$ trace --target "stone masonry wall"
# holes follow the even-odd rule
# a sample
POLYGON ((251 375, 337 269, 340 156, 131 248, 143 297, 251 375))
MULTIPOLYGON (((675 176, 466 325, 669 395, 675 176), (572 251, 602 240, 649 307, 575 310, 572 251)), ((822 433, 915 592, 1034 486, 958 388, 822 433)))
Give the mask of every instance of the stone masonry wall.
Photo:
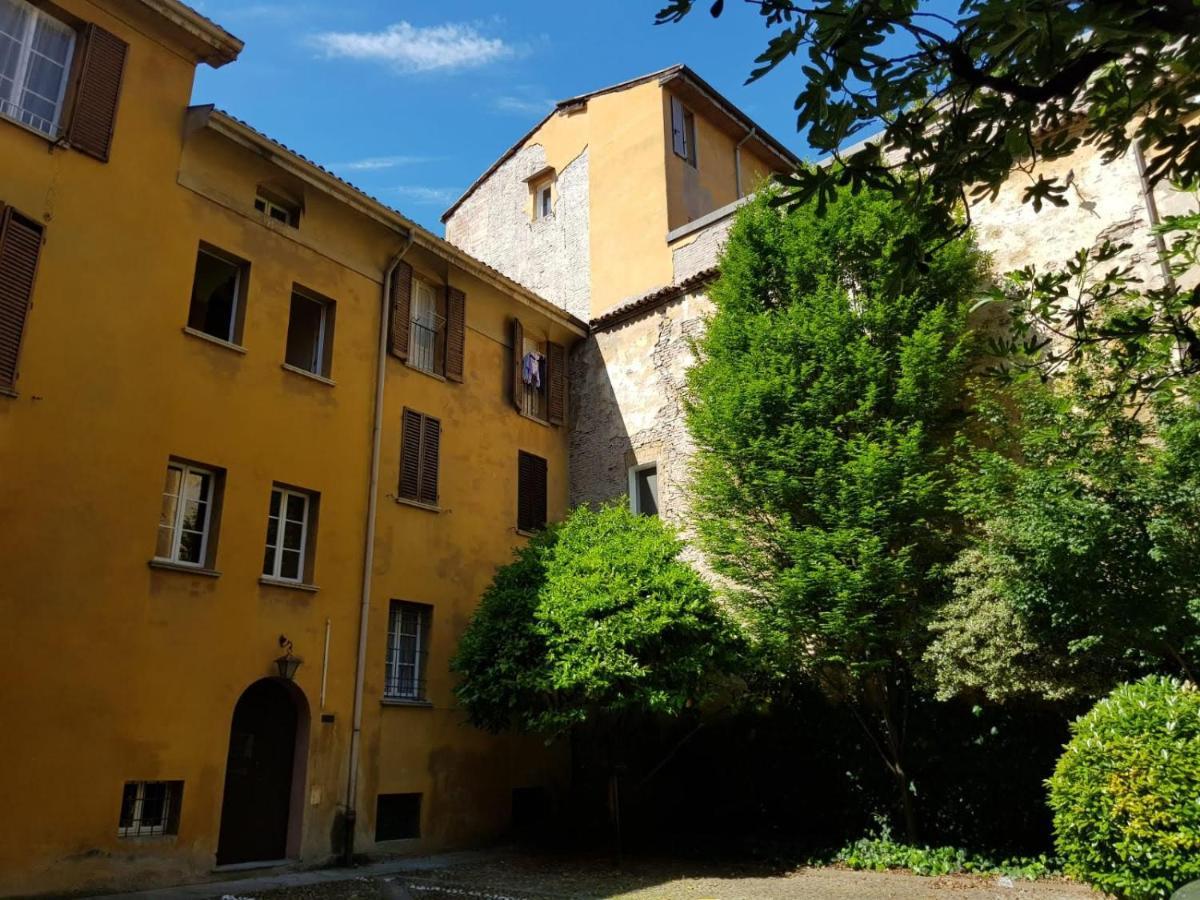
POLYGON ((683 405, 686 372, 694 360, 689 339, 700 334, 711 305, 702 294, 683 295, 645 315, 594 333, 574 348, 571 360, 571 505, 602 501, 627 494, 629 467, 650 462, 658 463, 659 511, 664 519, 678 526, 685 526, 688 464, 693 448, 684 420, 683 405))
POLYGON ((586 321, 590 313, 589 185, 587 148, 556 176, 553 216, 531 220, 530 188, 527 180, 547 167, 545 148, 535 143, 524 148, 502 164, 456 211, 446 223, 446 240, 485 261, 509 277, 586 321))
MULTIPOLYGON (((598 331, 574 350, 572 361, 571 503, 599 501, 627 495, 627 468, 636 464, 658 461, 661 515, 678 526, 687 525, 686 488, 692 444, 684 423, 682 403, 686 370, 693 360, 688 338, 700 334, 712 305, 702 293, 684 296, 611 328, 598 331)), ((1125 258, 1153 285, 1160 277, 1135 162, 1131 155, 1106 166, 1095 151, 1086 149, 1059 163, 1061 174, 1074 171, 1071 206, 1064 208, 1046 207, 1038 214, 1020 200, 1028 176, 1017 173, 994 202, 982 199, 972 210, 980 245, 991 253, 997 274, 1031 263, 1040 267, 1064 261, 1079 248, 1092 246, 1104 236, 1133 244, 1125 258)), ((677 282, 716 264, 733 219, 731 215, 675 242, 673 279, 677 282)), ((1160 214, 1180 211, 1187 198, 1164 188, 1156 192, 1160 214)))

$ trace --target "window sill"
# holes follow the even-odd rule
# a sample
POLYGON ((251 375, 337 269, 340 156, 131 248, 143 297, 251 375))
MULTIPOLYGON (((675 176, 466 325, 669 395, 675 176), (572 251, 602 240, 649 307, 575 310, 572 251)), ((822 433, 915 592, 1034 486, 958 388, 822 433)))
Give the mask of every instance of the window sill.
POLYGON ((261 585, 281 588, 311 593, 315 593, 319 591, 319 587, 313 584, 265 576, 261 576, 258 581, 261 585))
POLYGON ((51 135, 41 130, 27 124, 14 117, 0 113, 0 121, 3 121, 45 141, 53 147, 65 148, 69 146, 65 141, 62 135, 62 129, 55 135, 51 135))
POLYGON ((544 530, 544 525, 543 528, 537 531, 532 531, 524 530, 518 527, 514 528, 515 534, 528 538, 534 538, 544 530))
POLYGON ((433 371, 428 370, 414 365, 410 362, 405 361, 406 367, 411 370, 422 374, 443 383, 447 382, 445 376, 433 371))
POLYGON ((222 574, 218 571, 200 566, 191 565, 158 558, 153 558, 148 561, 148 566, 153 569, 183 573, 215 578, 222 574))
POLYGON ((546 427, 552 427, 552 425, 549 421, 520 410, 519 415, 522 417, 546 427))
POLYGON ((407 707, 433 709, 433 704, 431 701, 423 699, 412 699, 389 697, 383 697, 380 702, 384 706, 407 707))
POLYGON ((431 512, 439 513, 443 511, 440 506, 406 498, 400 497, 395 497, 395 502, 399 504, 410 506, 425 510, 431 512))
POLYGON ((324 376, 287 363, 282 363, 281 368, 286 371, 302 376, 330 387, 335 386, 336 383, 331 379, 324 376))
POLYGON ((243 355, 246 353, 246 348, 242 346, 216 337, 185 325, 182 330, 185 335, 205 341, 243 355))

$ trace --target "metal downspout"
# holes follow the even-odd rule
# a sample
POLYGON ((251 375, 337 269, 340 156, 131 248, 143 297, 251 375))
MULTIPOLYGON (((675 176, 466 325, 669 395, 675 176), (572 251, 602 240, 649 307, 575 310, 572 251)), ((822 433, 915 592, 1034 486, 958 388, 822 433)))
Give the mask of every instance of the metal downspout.
POLYGON ((1175 285, 1168 258, 1168 249, 1164 238, 1161 234, 1152 232, 1161 222, 1155 196, 1147 175, 1145 158, 1140 142, 1135 138, 1132 142, 1133 153, 1149 222, 1158 254, 1158 260, 1164 286, 1169 289, 1174 289, 1175 285))
POLYGON ((378 484, 380 463, 388 336, 388 322, 392 284, 396 269, 413 246, 414 236, 411 231, 404 246, 392 259, 385 272, 382 289, 380 327, 378 347, 372 444, 359 628, 354 692, 352 728, 349 752, 349 769, 344 820, 343 863, 350 866, 353 862, 356 821, 356 804, 367 647, 369 632, 369 616, 372 585, 378 484))
POLYGON ((742 184, 741 155, 741 146, 756 135, 757 126, 753 126, 744 137, 735 144, 735 174, 737 199, 741 199, 744 195, 742 184))

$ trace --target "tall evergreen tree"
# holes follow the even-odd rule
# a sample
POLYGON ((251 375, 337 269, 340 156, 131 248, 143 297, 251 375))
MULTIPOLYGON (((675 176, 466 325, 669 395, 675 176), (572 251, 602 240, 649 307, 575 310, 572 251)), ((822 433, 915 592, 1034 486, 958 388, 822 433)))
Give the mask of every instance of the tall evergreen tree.
POLYGON ((965 378, 974 353, 965 318, 984 271, 984 260, 966 237, 928 248, 930 265, 923 269, 902 265, 925 224, 903 204, 878 192, 847 193, 819 215, 813 203, 784 214, 766 191, 741 210, 732 229, 712 296, 716 309, 697 348, 699 360, 691 371, 688 424, 696 443, 693 500, 699 540, 714 568, 732 583, 731 597, 749 622, 772 678, 811 677, 832 695, 847 703, 894 778, 899 809, 911 839, 917 830, 904 754, 906 715, 914 689, 914 668, 928 639, 927 619, 948 595, 946 568, 958 548, 958 521, 948 506, 954 432, 966 403, 965 378))

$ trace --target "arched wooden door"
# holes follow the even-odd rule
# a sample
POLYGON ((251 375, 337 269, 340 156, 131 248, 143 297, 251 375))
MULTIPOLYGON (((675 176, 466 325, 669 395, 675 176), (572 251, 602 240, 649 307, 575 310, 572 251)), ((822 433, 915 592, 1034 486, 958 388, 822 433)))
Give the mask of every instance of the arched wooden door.
POLYGON ((298 729, 304 701, 297 688, 279 679, 268 678, 254 683, 239 698, 233 713, 223 799, 217 855, 218 865, 286 859, 287 854, 298 729))

